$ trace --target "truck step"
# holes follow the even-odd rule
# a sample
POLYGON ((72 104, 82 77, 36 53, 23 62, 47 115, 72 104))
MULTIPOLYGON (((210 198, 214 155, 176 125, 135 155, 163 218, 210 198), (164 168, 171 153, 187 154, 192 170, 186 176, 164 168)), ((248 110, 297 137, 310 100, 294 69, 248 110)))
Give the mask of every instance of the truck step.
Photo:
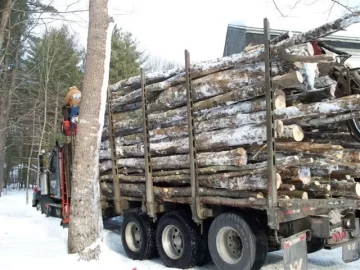
POLYGON ((48 206, 51 207, 62 209, 60 208, 62 207, 61 204, 49 203, 48 206))

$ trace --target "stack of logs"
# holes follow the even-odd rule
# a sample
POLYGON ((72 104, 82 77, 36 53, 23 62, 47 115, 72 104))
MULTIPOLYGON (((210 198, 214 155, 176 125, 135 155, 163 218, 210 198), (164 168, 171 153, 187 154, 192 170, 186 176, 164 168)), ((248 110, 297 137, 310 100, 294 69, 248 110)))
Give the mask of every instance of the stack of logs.
MULTIPOLYGON (((271 69, 274 94, 276 136, 276 180, 279 198, 285 199, 298 198, 302 199, 338 197, 360 198, 360 184, 355 180, 360 174, 360 145, 348 134, 341 134, 346 128, 346 120, 356 116, 360 117, 360 95, 337 97, 337 92, 341 92, 334 77, 335 54, 325 49, 326 54, 314 55, 315 44, 309 42, 358 22, 358 14, 352 14, 300 35, 293 35, 288 31, 270 42, 272 56, 271 69)), ((191 65, 194 118, 200 196, 236 198, 263 198, 267 196, 266 101, 265 103, 263 45, 247 47, 242 53, 211 61, 191 65)), ((166 198, 187 197, 191 194, 190 183, 189 146, 185 73, 183 69, 146 74, 146 86, 148 94, 148 112, 152 174, 155 198, 160 201, 166 198)), ((116 136, 116 147, 122 196, 145 197, 145 170, 143 125, 140 77, 136 76, 111 86, 114 125, 116 136)), ((113 196, 112 177, 107 122, 104 128, 100 156, 100 177, 103 196, 110 200, 113 196)))

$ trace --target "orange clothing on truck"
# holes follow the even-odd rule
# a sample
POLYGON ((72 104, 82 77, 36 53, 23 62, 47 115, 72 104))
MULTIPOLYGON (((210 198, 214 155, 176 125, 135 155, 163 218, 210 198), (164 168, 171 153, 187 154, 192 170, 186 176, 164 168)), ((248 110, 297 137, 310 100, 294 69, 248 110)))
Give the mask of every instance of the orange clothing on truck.
POLYGON ((81 100, 81 91, 75 86, 71 87, 70 87, 67 94, 65 98, 65 105, 69 105, 70 106, 75 107, 79 105, 81 100))

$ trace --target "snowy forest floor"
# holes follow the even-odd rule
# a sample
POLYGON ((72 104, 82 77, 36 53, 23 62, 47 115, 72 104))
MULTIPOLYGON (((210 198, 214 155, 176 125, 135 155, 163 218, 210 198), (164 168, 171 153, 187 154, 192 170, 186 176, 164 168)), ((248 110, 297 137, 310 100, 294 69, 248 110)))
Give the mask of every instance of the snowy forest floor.
MULTIPOLYGON (((134 261, 126 257, 121 241, 119 231, 113 223, 104 226, 112 230, 104 229, 104 243, 100 260, 95 262, 88 262, 78 261, 76 255, 67 255, 67 229, 63 229, 60 225, 60 219, 56 218, 47 218, 31 206, 31 200, 32 192, 30 192, 30 203, 25 205, 25 191, 9 191, 6 195, 0 198, 0 270, 35 269, 43 270, 72 269, 102 269, 111 269, 134 270, 142 270, 169 269, 164 266, 159 258, 151 261, 134 261)), ((360 261, 355 262, 348 264, 343 263, 341 257, 341 248, 331 251, 324 250, 313 254, 308 255, 309 263, 309 269, 360 269, 360 261)), ((283 270, 281 252, 273 252, 268 255, 267 264, 261 269, 266 270, 283 270)), ((203 267, 193 269, 202 269, 215 270, 216 268, 212 263, 203 267)))

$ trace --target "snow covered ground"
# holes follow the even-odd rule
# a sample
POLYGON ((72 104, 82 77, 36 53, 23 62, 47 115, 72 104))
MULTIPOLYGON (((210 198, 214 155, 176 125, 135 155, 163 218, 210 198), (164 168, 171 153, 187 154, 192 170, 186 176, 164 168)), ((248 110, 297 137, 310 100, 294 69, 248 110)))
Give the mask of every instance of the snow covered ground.
MULTIPOLYGON (((0 198, 0 270, 6 270, 29 269, 49 270, 66 269, 89 270, 94 269, 110 269, 133 270, 146 270, 169 269, 163 266, 162 262, 158 259, 150 261, 134 261, 126 257, 119 234, 104 229, 104 244, 102 254, 100 260, 96 262, 79 262, 76 256, 67 254, 67 229, 63 229, 60 225, 60 220, 56 218, 47 218, 29 205, 25 205, 25 192, 21 191, 9 191, 8 194, 0 198)), ((343 263, 341 257, 341 249, 330 251, 324 250, 308 256, 309 260, 309 269, 342 269, 351 270, 360 269, 360 261, 355 262, 348 264, 343 263)), ((268 263, 263 267, 263 270, 283 270, 281 252, 275 252, 268 255, 268 263)), ((212 264, 197 269, 203 269, 214 270, 217 268, 212 264)))

